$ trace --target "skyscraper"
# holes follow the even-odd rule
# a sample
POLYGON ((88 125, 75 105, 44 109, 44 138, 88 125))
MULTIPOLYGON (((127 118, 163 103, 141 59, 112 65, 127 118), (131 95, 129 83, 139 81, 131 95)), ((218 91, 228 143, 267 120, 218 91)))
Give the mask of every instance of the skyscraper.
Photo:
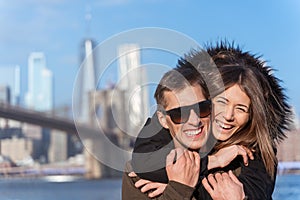
POLYGON ((80 49, 80 70, 78 76, 78 83, 75 89, 79 91, 76 91, 76 97, 75 101, 76 107, 76 115, 81 122, 85 122, 85 123, 89 122, 89 93, 96 88, 96 68, 97 64, 96 55, 94 55, 93 51, 96 45, 96 44, 93 40, 89 39, 85 39, 81 44, 80 49))
MULTIPOLYGON (((29 55, 28 62, 28 91, 25 98, 25 101, 27 108, 39 111, 45 111, 45 112, 53 110, 53 76, 51 70, 47 69, 46 60, 45 56, 43 52, 34 52, 29 55)), ((42 163, 48 163, 48 150, 50 143, 50 129, 42 128, 41 148, 39 150, 39 158, 42 163)))
POLYGON ((19 105, 20 103, 20 68, 17 64, 16 66, 1 66, 0 69, 0 85, 8 88, 10 92, 10 96, 9 97, 10 101, 9 103, 13 105, 19 105))
POLYGON ((8 86, 4 85, 0 85, 0 103, 10 103, 11 101, 11 97, 10 99, 11 95, 10 88, 8 86))
POLYGON ((128 119, 127 128, 126 132, 135 136, 140 129, 144 123, 148 115, 149 111, 148 89, 146 86, 147 82, 147 78, 145 68, 141 67, 140 59, 140 47, 136 44, 124 44, 119 47, 118 51, 119 59, 119 77, 120 81, 118 85, 118 89, 125 90, 125 108, 128 115, 128 119))
POLYGON ((44 53, 40 52, 34 52, 29 55, 28 61, 28 91, 25 98, 25 103, 28 108, 40 111, 48 111, 52 110, 53 106, 53 76, 51 71, 47 68, 46 63, 46 59, 44 53))

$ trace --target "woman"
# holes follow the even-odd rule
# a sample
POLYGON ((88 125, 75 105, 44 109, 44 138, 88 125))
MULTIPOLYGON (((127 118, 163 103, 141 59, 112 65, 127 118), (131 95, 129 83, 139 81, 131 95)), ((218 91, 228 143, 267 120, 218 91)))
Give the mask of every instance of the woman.
MULTIPOLYGON (((268 104, 268 99, 265 98, 264 91, 268 91, 264 87, 270 87, 267 79, 257 68, 248 66, 223 66, 219 69, 224 83, 225 88, 224 92, 212 98, 214 113, 212 117, 212 131, 214 136, 218 141, 213 151, 215 152, 225 147, 236 144, 245 146, 255 151, 254 155, 255 157, 254 161, 249 161, 249 166, 245 167, 235 160, 223 170, 227 171, 230 169, 235 171, 237 176, 244 186, 245 194, 251 199, 271 199, 272 192, 274 188, 277 162, 275 148, 275 144, 271 137, 270 108, 268 104)), ((213 191, 214 185, 210 186, 204 178, 204 186, 210 193, 213 198, 218 191, 213 191)), ((208 179, 211 184, 218 180, 214 177, 210 175, 208 179)), ((214 171, 208 172, 213 173, 214 171)))
MULTIPOLYGON (((214 47, 206 47, 207 52, 211 57, 215 65, 219 68, 224 84, 226 90, 222 93, 218 92, 220 86, 216 85, 215 90, 217 94, 212 94, 214 107, 214 111, 212 127, 214 136, 218 141, 211 154, 223 148, 233 144, 243 145, 251 149, 255 150, 255 159, 249 161, 247 168, 236 159, 231 164, 221 170, 226 171, 230 169, 235 171, 239 179, 243 184, 246 195, 251 199, 271 199, 274 188, 277 164, 276 155, 276 143, 284 138, 284 130, 288 128, 290 121, 291 112, 277 78, 271 73, 271 68, 266 66, 264 62, 260 61, 260 57, 256 57, 248 52, 244 52, 240 49, 225 42, 222 42, 214 47), (231 99, 242 96, 246 98, 237 100, 231 99), (225 98, 220 98, 225 94, 225 98)), ((186 57, 187 62, 192 64, 188 65, 193 68, 195 66, 201 73, 202 67, 199 60, 203 58, 203 51, 195 51, 186 57)), ((143 147, 149 149, 149 144, 153 146, 155 143, 149 143, 147 148, 145 144, 137 142, 134 152, 142 152, 143 147)), ((199 195, 204 199, 208 198, 201 182, 198 186, 199 195)), ((220 191, 213 190, 206 184, 207 179, 204 179, 204 185, 212 197, 220 191)), ((211 175, 207 178, 210 184, 217 184, 217 178, 211 175)), ((203 170, 202 175, 214 173, 214 171, 203 170)), ((164 137, 164 133, 158 133, 159 137, 164 137)), ((210 156, 208 160, 213 160, 214 156, 210 156)), ((187 67, 187 65, 179 65, 179 67, 187 67)), ((209 163, 208 169, 213 168, 209 163)), ((210 77, 215 77, 212 72, 210 77)), ((143 178, 143 174, 138 174, 143 178)))

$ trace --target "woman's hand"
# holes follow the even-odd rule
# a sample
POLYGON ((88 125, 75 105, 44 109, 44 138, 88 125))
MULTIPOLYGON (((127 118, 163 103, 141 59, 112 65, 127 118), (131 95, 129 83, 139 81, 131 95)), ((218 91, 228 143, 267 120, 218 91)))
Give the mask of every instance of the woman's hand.
POLYGON ((241 145, 230 145, 232 146, 225 147, 216 152, 215 154, 208 156, 208 170, 215 168, 221 167, 221 168, 226 166, 239 155, 243 156, 243 160, 246 167, 248 164, 248 157, 252 160, 254 159, 253 152, 249 149, 248 148, 241 145))
POLYGON ((229 171, 229 173, 217 173, 214 175, 210 174, 207 178, 202 179, 202 183, 204 187, 210 195, 211 196, 213 200, 240 200, 245 198, 245 194, 243 189, 243 185, 232 172, 233 171, 229 171))
MULTIPOLYGON (((148 191, 148 195, 151 199, 152 198, 156 197, 163 193, 167 185, 167 184, 156 182, 152 182, 148 180, 143 179, 139 179, 135 184, 135 187, 140 189, 142 191, 140 192, 147 193, 148 191)), ((138 176, 133 172, 131 172, 127 175, 130 177, 134 177, 138 176)))

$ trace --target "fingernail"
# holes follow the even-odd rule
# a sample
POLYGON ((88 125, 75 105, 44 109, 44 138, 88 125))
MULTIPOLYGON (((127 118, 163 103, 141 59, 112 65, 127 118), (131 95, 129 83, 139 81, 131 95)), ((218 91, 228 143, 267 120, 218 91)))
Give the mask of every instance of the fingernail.
POLYGON ((134 175, 133 171, 132 173, 131 171, 128 175, 129 177, 133 177, 134 175))

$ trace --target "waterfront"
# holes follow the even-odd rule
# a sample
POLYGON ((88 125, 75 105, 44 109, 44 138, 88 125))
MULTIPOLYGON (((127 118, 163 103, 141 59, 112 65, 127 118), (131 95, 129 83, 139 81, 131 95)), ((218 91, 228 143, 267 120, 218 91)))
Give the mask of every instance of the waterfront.
MULTIPOLYGON (((61 200, 69 199, 76 200, 107 200, 105 199, 114 200, 121 200, 121 179, 106 179, 89 181, 82 179, 78 179, 75 181, 71 181, 68 179, 63 180, 58 178, 49 179, 41 178, 39 179, 0 179, 0 192, 1 200, 48 200, 52 199, 61 200)), ((275 190, 273 196, 273 200, 300 200, 300 175, 279 175, 277 179, 275 190)))
POLYGON ((300 174, 296 175, 292 174, 288 174, 284 175, 278 175, 275 188, 273 195, 273 199, 276 200, 300 200, 300 174))
POLYGON ((112 200, 117 200, 121 199, 121 180, 119 179, 88 180, 80 179, 74 181, 70 181, 64 182, 58 179, 54 181, 53 179, 49 181, 49 179, 2 179, 0 182, 0 199, 3 200, 63 200, 71 199, 74 200, 103 200, 107 199, 112 200))

